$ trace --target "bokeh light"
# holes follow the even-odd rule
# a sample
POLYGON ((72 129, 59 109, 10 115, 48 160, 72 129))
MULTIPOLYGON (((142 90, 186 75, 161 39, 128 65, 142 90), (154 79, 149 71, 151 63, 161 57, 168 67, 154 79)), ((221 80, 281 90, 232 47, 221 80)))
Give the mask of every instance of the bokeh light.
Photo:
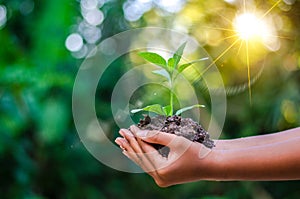
POLYGON ((281 111, 284 118, 287 122, 292 124, 297 122, 299 115, 298 117, 296 106, 294 102, 290 100, 284 100, 281 105, 281 111))
POLYGON ((128 0, 123 4, 123 9, 125 17, 128 21, 133 22, 138 20, 147 12, 154 8, 157 13, 162 16, 167 15, 171 13, 176 13, 182 10, 186 2, 185 0, 175 0, 171 1, 167 0, 128 0))
POLYGON ((80 5, 81 5, 81 9, 91 10, 96 9, 98 5, 98 1, 96 0, 81 0, 80 5))
POLYGON ((123 9, 125 18, 129 21, 133 22, 139 20, 143 15, 145 13, 151 9, 153 5, 152 2, 152 0, 135 0, 137 1, 127 0, 123 5, 123 9))
POLYGON ((231 4, 235 3, 236 0, 223 0, 226 2, 231 4))
POLYGON ((102 12, 101 11, 97 9, 92 9, 94 10, 89 10, 85 12, 83 12, 83 15, 86 21, 90 24, 94 26, 100 25, 103 21, 104 20, 104 16, 102 12))
POLYGON ((83 40, 81 36, 82 35, 76 34, 78 33, 74 33, 70 35, 69 35, 67 39, 66 40, 65 45, 67 49, 73 52, 79 51, 82 48, 83 44, 83 40))
POLYGON ((35 5, 33 0, 26 0, 22 2, 19 7, 19 10, 22 15, 27 15, 31 13, 34 9, 34 5, 35 5))
POLYGON ((101 37, 102 36, 101 29, 97 27, 88 25, 89 24, 85 24, 83 28, 79 31, 87 43, 93 44, 97 42, 101 37))
POLYGON ((104 0, 81 0, 80 3, 81 14, 82 16, 79 20, 71 34, 67 37, 66 42, 66 46, 68 50, 72 52, 72 56, 78 59, 82 59, 86 57, 92 51, 96 43, 102 38, 102 33, 101 26, 105 18, 105 16, 101 8, 107 2, 104 0), (76 42, 73 45, 72 42, 76 42))
MULTIPOLYGON (((95 44, 97 44, 101 40, 102 36, 102 24, 105 19, 105 12, 101 9, 106 3, 110 2, 106 0, 80 0, 80 4, 81 18, 77 21, 76 28, 73 29, 70 36, 74 34, 77 34, 81 36, 83 42, 80 49, 70 50, 74 48, 67 48, 75 58, 80 59, 85 58, 92 50, 95 44)), ((136 22, 140 20, 144 14, 153 10, 154 10, 157 16, 161 17, 172 14, 180 12, 184 7, 186 3, 186 0, 176 0, 172 1, 164 0, 126 0, 122 5, 125 20, 126 20, 130 23, 136 22)), ((184 32, 188 32, 185 26, 187 21, 183 21, 180 23, 176 23, 173 28, 184 32)), ((69 40, 69 46, 78 46, 78 43, 71 45, 69 40)), ((79 37, 76 37, 74 41, 79 41, 79 37)))
POLYGON ((174 13, 178 12, 182 9, 186 2, 184 1, 186 0, 171 0, 173 1, 167 0, 154 0, 155 4, 157 5, 164 10, 170 13, 174 13))
POLYGON ((4 26, 6 24, 7 18, 7 10, 5 6, 4 5, 0 5, 0 28, 4 26))

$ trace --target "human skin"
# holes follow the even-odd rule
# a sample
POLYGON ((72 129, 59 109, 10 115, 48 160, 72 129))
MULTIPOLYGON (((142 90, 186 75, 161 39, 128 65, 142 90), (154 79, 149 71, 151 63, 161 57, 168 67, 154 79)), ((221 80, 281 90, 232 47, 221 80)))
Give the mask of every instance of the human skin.
POLYGON ((211 151, 198 142, 192 142, 182 137, 157 131, 151 131, 141 130, 135 126, 131 126, 130 131, 125 129, 120 130, 121 137, 117 138, 116 142, 123 150, 123 154, 140 166, 143 170, 153 177, 158 186, 165 187, 172 185, 201 180, 215 180, 219 181, 242 180, 251 180, 255 181, 262 180, 295 180, 300 179, 300 128, 296 128, 281 132, 265 135, 229 140, 216 140, 216 146, 211 151), (168 146, 171 150, 167 158, 163 157, 148 143, 154 143, 168 146), (203 158, 199 154, 206 154, 203 158))

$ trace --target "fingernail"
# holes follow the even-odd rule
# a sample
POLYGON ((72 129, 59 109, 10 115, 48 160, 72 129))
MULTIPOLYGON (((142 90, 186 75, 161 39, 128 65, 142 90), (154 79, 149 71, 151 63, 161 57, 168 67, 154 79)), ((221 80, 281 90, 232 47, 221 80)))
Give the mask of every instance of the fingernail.
POLYGON ((116 144, 121 145, 121 143, 120 138, 116 138, 115 141, 116 144))

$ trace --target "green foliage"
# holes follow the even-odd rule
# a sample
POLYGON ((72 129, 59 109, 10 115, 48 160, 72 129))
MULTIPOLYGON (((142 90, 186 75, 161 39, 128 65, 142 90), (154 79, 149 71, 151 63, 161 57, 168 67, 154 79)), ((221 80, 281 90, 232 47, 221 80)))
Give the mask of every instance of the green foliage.
POLYGON ((168 116, 172 115, 172 109, 171 105, 166 105, 168 106, 163 107, 164 115, 168 116))
POLYGON ((170 84, 171 82, 171 77, 169 73, 164 69, 160 69, 162 70, 155 70, 151 72, 157 75, 159 75, 165 78, 166 78, 166 79, 170 84))
POLYGON ((185 107, 181 109, 178 110, 178 112, 177 110, 175 114, 178 115, 182 114, 184 112, 192 109, 195 108, 206 107, 203 105, 196 104, 198 105, 188 106, 190 107, 185 107))
POLYGON ((136 113, 142 111, 147 111, 155 113, 162 115, 166 115, 166 112, 165 112, 163 107, 161 105, 157 104, 152 104, 154 105, 150 105, 145 107, 141 109, 135 109, 131 110, 131 113, 136 113))
POLYGON ((168 70, 167 68, 167 64, 164 58, 159 55, 159 54, 151 52, 141 52, 140 51, 139 56, 143 57, 143 58, 151 63, 155 64, 156 65, 160 66, 165 69, 168 70))
MULTIPOLYGON (((164 107, 158 104, 150 105, 143 108, 131 110, 131 113, 136 113, 142 111, 146 111, 155 113, 160 115, 171 116, 173 115, 174 109, 173 105, 174 103, 174 98, 173 94, 174 86, 173 82, 175 81, 178 74, 175 73, 180 73, 189 66, 199 61, 205 60, 205 58, 188 63, 182 65, 178 67, 178 65, 182 57, 186 43, 186 42, 182 43, 171 58, 170 57, 166 63, 166 61, 163 57, 156 53, 148 52, 142 52, 138 53, 139 55, 147 61, 156 65, 162 68, 163 69, 151 71, 153 72, 152 73, 160 76, 167 80, 168 82, 170 100, 170 104, 164 107)), ((179 115, 186 111, 190 110, 194 108, 205 107, 202 105, 195 105, 183 108, 182 108, 174 114, 179 115)))
POLYGON ((173 64, 173 68, 177 69, 177 66, 180 61, 183 54, 184 49, 186 45, 186 42, 184 42, 177 50, 174 54, 173 57, 174 62, 173 64))

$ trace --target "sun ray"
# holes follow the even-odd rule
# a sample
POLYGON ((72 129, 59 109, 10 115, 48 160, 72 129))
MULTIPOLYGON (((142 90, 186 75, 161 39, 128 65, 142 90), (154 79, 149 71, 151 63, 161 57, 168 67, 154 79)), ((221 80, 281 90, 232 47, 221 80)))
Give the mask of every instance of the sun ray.
POLYGON ((237 40, 234 42, 226 49, 214 60, 213 61, 201 74, 201 76, 206 72, 208 71, 210 67, 214 64, 222 57, 239 41, 239 39, 235 39, 237 40))
MULTIPOLYGON (((237 43, 240 39, 236 39, 235 42, 234 42, 226 49, 215 59, 212 61, 212 63, 205 68, 201 74, 200 72, 200 80, 203 76, 205 72, 206 73, 211 67, 212 66, 222 57, 237 43)), ((194 83, 195 83, 199 80, 197 76, 196 80, 191 81, 194 83)))
POLYGON ((221 30, 234 32, 236 31, 233 29, 231 29, 227 28, 229 29, 225 28, 211 27, 205 27, 205 28, 217 30, 221 30))
POLYGON ((222 15, 219 13, 216 14, 218 15, 224 19, 231 24, 232 24, 232 21, 226 17, 222 15))
POLYGON ((242 40, 241 42, 237 52, 237 54, 238 56, 240 52, 244 42, 242 40))
POLYGON ((236 34, 232 35, 231 35, 223 38, 217 41, 217 43, 228 39, 233 38, 239 36, 236 34))
POLYGON ((274 5, 261 16, 260 19, 262 19, 274 9, 282 0, 278 0, 274 5))
POLYGON ((240 24, 236 22, 240 21, 232 21, 222 15, 218 13, 217 14, 225 20, 229 22, 230 24, 235 25, 234 29, 218 27, 205 27, 211 29, 234 32, 237 33, 226 37, 220 40, 221 41, 235 37, 239 37, 216 58, 201 72, 196 75, 194 79, 193 84, 197 83, 198 81, 202 79, 204 74, 219 60, 231 49, 240 41, 239 47, 236 55, 239 55, 242 49, 246 49, 245 50, 247 72, 247 76, 248 80, 245 86, 248 87, 248 92, 250 105, 252 105, 252 88, 251 90, 252 83, 251 76, 249 44, 250 40, 254 40, 258 38, 263 39, 269 37, 274 37, 284 39, 292 39, 292 38, 269 34, 265 31, 262 31, 261 27, 266 28, 265 24, 263 20, 282 0, 277 1, 261 16, 256 17, 255 12, 247 12, 247 5, 246 0, 242 0, 240 7, 242 11, 242 14, 237 16, 243 18, 237 18, 234 20, 241 19, 248 21, 240 24), (260 29, 258 30, 249 29, 252 23, 256 25, 253 27, 261 26, 260 29), (253 35, 250 34, 255 34, 253 35))

